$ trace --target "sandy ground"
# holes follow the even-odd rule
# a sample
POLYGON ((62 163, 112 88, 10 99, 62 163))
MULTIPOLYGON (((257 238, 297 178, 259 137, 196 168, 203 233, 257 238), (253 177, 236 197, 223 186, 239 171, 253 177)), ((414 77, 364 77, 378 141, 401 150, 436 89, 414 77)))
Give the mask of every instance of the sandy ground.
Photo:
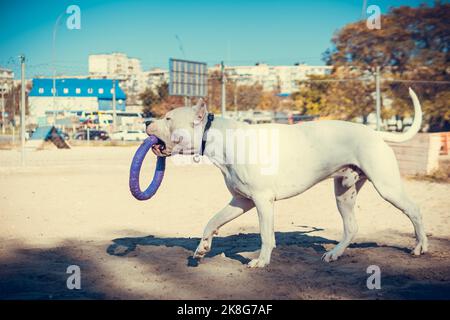
MULTIPOLYGON (((276 203, 276 218, 275 222, 277 246, 273 253, 271 265, 265 269, 253 270, 244 266, 249 259, 257 256, 260 244, 256 211, 251 211, 223 227, 213 242, 213 251, 199 264, 191 258, 208 219, 230 199, 219 170, 209 165, 178 166, 169 161, 163 184, 155 197, 145 202, 136 201, 128 192, 128 169, 136 147, 76 147, 70 150, 50 150, 27 152, 27 167, 18 167, 20 153, 0 149, 0 299, 77 299, 82 298, 169 299, 377 299, 450 298, 450 185, 404 179, 406 190, 421 206, 427 231, 430 236, 430 253, 420 257, 413 257, 408 253, 414 244, 412 225, 404 215, 380 198, 369 182, 358 197, 358 212, 359 232, 355 241, 338 262, 328 264, 321 261, 321 255, 340 239, 342 223, 334 202, 332 180, 324 181, 302 195, 276 203), (66 286, 66 267, 77 264, 81 269, 81 290, 68 290, 66 286), (381 290, 369 290, 366 286, 368 265, 378 265, 381 269, 381 290)), ((155 159, 149 156, 142 175, 145 182, 151 178, 155 159)))

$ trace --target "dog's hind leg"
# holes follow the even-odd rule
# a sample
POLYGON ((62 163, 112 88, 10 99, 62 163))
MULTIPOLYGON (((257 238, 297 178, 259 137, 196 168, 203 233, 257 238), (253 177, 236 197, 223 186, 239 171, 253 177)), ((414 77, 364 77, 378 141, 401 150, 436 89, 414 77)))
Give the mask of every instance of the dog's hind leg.
POLYGON ((343 177, 336 177, 334 180, 334 184, 336 203, 343 220, 343 238, 334 248, 323 255, 322 259, 327 262, 334 261, 338 259, 351 242, 358 231, 358 227, 354 211, 354 206, 356 201, 356 197, 359 191, 367 179, 363 177, 350 186, 346 185, 343 177))
POLYGON ((383 181, 383 179, 378 179, 372 182, 379 193, 382 197, 404 213, 409 218, 413 225, 417 242, 415 248, 411 251, 415 255, 419 255, 428 251, 428 240, 425 232, 419 207, 411 201, 404 191, 399 178, 396 183, 392 183, 392 177, 387 181, 383 181))
MULTIPOLYGON (((413 224, 417 241, 416 245, 412 252, 415 255, 419 255, 428 251, 428 242, 424 228, 419 207, 414 202, 409 199, 404 190, 396 159, 392 149, 386 148, 384 152, 383 161, 367 161, 363 162, 364 168, 362 168, 378 192, 382 197, 404 213, 410 220, 413 224)), ((373 154, 372 159, 376 159, 373 154)))
POLYGON ((255 206, 252 200, 238 196, 234 196, 228 205, 212 217, 205 228, 202 238, 194 254, 194 258, 203 258, 211 249, 211 245, 213 236, 218 233, 218 229, 225 224, 238 217, 244 213, 251 209, 255 206))

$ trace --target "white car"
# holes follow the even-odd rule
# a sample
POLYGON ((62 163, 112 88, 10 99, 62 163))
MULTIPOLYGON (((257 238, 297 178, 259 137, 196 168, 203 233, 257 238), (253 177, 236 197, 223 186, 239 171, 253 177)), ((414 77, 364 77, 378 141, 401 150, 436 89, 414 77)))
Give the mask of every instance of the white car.
POLYGON ((141 141, 147 138, 148 136, 144 131, 134 130, 120 130, 122 131, 117 131, 112 133, 111 135, 111 139, 113 140, 132 141, 141 141))

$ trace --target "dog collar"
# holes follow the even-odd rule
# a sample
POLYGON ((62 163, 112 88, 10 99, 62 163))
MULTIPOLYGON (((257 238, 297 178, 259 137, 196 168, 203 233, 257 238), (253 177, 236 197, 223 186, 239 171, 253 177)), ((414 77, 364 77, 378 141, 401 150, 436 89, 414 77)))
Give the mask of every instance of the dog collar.
POLYGON ((211 126, 211 124, 214 119, 214 114, 212 113, 208 113, 206 126, 205 127, 203 134, 202 140, 201 151, 200 155, 204 156, 203 155, 205 150, 207 138, 207 133, 211 126))

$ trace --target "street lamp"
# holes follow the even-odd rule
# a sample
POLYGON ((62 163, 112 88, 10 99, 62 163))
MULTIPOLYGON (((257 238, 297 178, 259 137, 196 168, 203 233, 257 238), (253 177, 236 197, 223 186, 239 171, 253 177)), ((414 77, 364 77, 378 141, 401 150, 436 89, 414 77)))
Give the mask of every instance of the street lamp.
POLYGON ((55 22, 53 29, 52 48, 52 59, 53 79, 53 86, 52 91, 53 89, 52 95, 53 115, 53 125, 56 125, 56 106, 55 102, 56 90, 56 75, 55 56, 56 54, 55 45, 57 29, 61 19, 65 13, 66 12, 64 12, 60 14, 55 22))

